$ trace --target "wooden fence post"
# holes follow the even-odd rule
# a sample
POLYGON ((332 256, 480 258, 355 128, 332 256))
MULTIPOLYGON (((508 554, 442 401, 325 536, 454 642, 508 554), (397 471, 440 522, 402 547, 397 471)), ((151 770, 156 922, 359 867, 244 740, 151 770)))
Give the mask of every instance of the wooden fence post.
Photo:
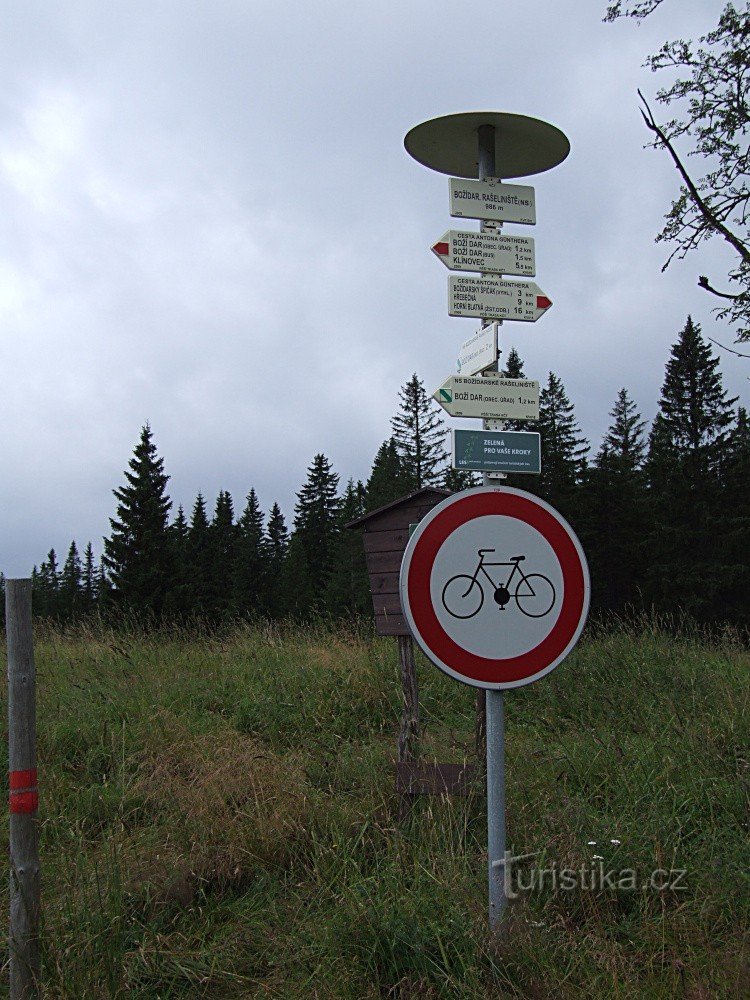
POLYGON ((419 758, 419 707, 418 686, 413 641, 411 635, 398 635, 399 656, 404 702, 398 742, 398 761, 413 761, 419 758))
POLYGON ((37 772, 36 767, 36 686, 31 615, 32 581, 28 579, 6 580, 5 614, 8 662, 9 781, 10 837, 10 907, 9 930, 10 965, 10 1000, 36 1000, 40 995, 40 945, 39 941, 40 885, 37 772))

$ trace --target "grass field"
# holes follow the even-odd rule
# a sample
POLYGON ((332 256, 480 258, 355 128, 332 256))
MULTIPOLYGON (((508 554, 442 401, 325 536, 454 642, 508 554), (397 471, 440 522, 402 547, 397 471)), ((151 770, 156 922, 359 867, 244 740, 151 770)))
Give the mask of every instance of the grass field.
MULTIPOLYGON (((686 871, 675 889, 537 885, 512 903, 505 938, 492 941, 486 930, 486 819, 481 786, 466 800, 419 799, 409 818, 398 821, 392 767, 401 701, 395 641, 370 637, 368 630, 235 625, 221 634, 112 632, 99 625, 68 633, 36 629, 42 841, 44 996, 52 998, 409 998, 741 998, 750 992, 748 840, 750 789, 748 702, 750 654, 729 637, 712 643, 695 636, 676 640, 647 622, 588 634, 564 664, 545 679, 506 695, 508 839, 514 854, 535 853, 536 868, 632 870, 640 880, 656 869, 686 871)), ((425 758, 448 762, 473 758, 474 693, 419 660, 425 758)))

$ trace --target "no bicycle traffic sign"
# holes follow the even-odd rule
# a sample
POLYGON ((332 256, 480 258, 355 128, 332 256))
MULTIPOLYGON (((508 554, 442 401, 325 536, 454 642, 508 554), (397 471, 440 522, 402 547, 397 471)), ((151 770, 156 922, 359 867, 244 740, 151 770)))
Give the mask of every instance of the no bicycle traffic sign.
POLYGON ((420 521, 406 548, 401 567, 400 590, 402 609, 416 641, 430 660, 455 679, 481 688, 502 689, 526 685, 549 673, 571 652, 583 629, 589 606, 589 574, 583 548, 569 525, 553 507, 531 494, 509 487, 478 487, 448 497, 420 521))

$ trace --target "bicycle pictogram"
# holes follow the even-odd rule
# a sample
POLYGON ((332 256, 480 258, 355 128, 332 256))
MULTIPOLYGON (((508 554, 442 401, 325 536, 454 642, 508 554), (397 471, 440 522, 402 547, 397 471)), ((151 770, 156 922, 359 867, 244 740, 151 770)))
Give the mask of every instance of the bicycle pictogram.
POLYGON ((483 605, 485 596, 482 575, 492 588, 493 598, 500 611, 505 611, 512 598, 523 615, 534 618, 542 618, 552 610, 556 597, 554 585, 545 575, 537 573, 525 574, 519 564, 527 558, 523 555, 511 557, 509 561, 491 561, 484 559, 487 554, 494 553, 495 549, 478 549, 479 560, 473 574, 457 574, 447 581, 442 592, 442 603, 448 613, 457 619, 469 619, 478 614, 483 605), (486 567, 513 567, 505 582, 496 583, 488 571, 486 567), (511 595, 511 585, 516 577, 515 591, 511 595))

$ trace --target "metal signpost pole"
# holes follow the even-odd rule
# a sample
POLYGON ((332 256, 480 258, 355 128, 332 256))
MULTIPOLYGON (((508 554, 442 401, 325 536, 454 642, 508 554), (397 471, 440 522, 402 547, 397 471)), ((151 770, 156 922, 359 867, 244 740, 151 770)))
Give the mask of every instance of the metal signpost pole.
MULTIPOLYGON (((502 690, 485 690, 486 762, 488 845, 489 924, 492 929, 497 928, 506 905, 503 865, 506 847, 505 827, 504 722, 504 703, 502 690)), ((495 176, 495 127, 491 125, 480 125, 478 129, 478 180, 495 176)), ((486 472, 482 480, 485 486, 494 485, 486 472)), ((491 227, 483 220, 480 224, 480 231, 485 232, 491 227)), ((483 326, 489 321, 483 320, 483 326)))
POLYGON ((28 579, 8 579, 5 598, 8 672, 8 712, 10 811, 9 840, 10 866, 9 972, 11 1000, 33 1000, 40 996, 40 946, 39 942, 40 890, 38 799, 36 760, 36 688, 32 630, 32 581, 28 579))

